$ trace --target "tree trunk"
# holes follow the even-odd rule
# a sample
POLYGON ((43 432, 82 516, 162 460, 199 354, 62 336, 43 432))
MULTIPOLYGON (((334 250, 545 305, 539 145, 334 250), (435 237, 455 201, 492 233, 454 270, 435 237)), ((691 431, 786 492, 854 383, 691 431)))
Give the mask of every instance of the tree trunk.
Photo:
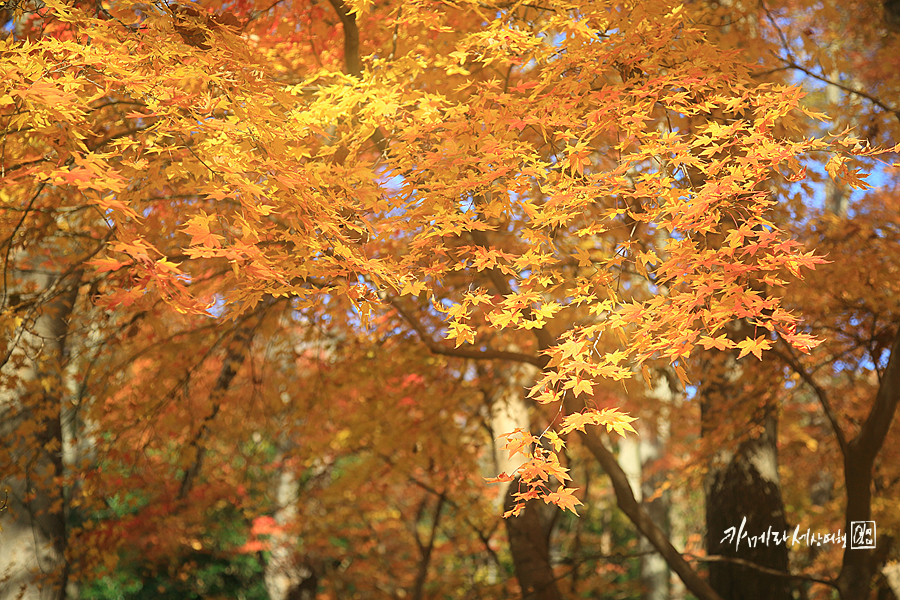
POLYGON ((774 407, 765 400, 764 389, 759 395, 748 392, 747 382, 731 354, 708 355, 704 371, 706 378, 700 385, 702 435, 716 449, 711 458, 705 487, 706 503, 707 553, 727 559, 709 564, 709 583, 724 600, 791 600, 789 578, 767 573, 726 560, 735 557, 771 569, 788 573, 788 549, 786 543, 750 543, 749 537, 771 530, 783 535, 787 528, 778 473, 777 448, 777 421, 774 407), (736 440, 723 434, 729 432, 751 432, 742 440, 736 440))
MULTIPOLYGON (((271 536, 271 550, 269 559, 266 563, 264 576, 266 589, 271 600, 288 600, 293 589, 297 587, 303 578, 296 567, 295 560, 297 540, 291 535, 280 532, 271 536)), ((283 527, 293 522, 297 516, 297 505, 299 493, 298 481, 290 466, 282 466, 278 475, 276 494, 277 511, 274 517, 277 525, 283 527)))
POLYGON ((875 460, 882 448, 895 416, 897 407, 900 402, 900 325, 895 335, 888 364, 884 372, 872 407, 857 436, 846 442, 842 433, 838 434, 844 456, 845 485, 847 498, 845 526, 848 538, 843 558, 841 571, 837 580, 842 600, 870 598, 872 579, 884 560, 886 545, 878 546, 877 531, 871 536, 874 548, 864 543, 867 531, 860 531, 866 522, 871 521, 873 471, 875 460))
MULTIPOLYGON (((516 576, 521 586, 523 598, 529 600, 557 600, 561 598, 550 560, 550 541, 552 526, 551 511, 541 503, 533 501, 528 503, 519 517, 509 517, 505 522, 516 576)), ((516 365, 501 373, 499 393, 491 394, 490 409, 490 425, 494 439, 493 458, 493 476, 503 472, 511 475, 524 461, 519 455, 510 458, 497 436, 519 428, 526 431, 530 429, 528 406, 525 402, 523 389, 534 380, 536 369, 529 365, 516 365)), ((515 502, 514 494, 518 491, 519 478, 515 478, 503 491, 503 512, 511 509, 515 502)))
MULTIPOLYGON (((619 441, 618 463, 627 476, 636 501, 640 503, 648 514, 660 527, 663 531, 667 531, 667 511, 664 500, 660 498, 648 503, 644 501, 645 494, 653 494, 652 482, 644 482, 643 464, 659 457, 660 447, 658 443, 652 440, 650 435, 645 434, 638 437, 626 437, 619 441)), ((641 579, 644 600, 669 600, 669 573, 667 565, 659 554, 653 552, 653 547, 646 537, 641 536, 638 549, 641 554, 641 579)))
MULTIPOLYGON (((506 519, 506 527, 516 575, 522 589, 522 600, 562 600, 550 560, 549 548, 550 536, 552 527, 543 512, 540 501, 532 500, 527 502, 524 509, 519 516, 506 519)), ((514 495, 518 490, 519 478, 515 478, 511 483, 507 491, 504 510, 511 510, 515 503, 514 495)))
POLYGON ((313 600, 317 597, 319 578, 323 571, 320 565, 313 566, 300 560, 297 552, 298 537, 289 530, 299 516, 298 505, 302 490, 296 474, 296 465, 285 459, 292 452, 289 444, 284 443, 279 458, 282 464, 278 473, 275 493, 277 507, 274 517, 276 525, 289 531, 280 530, 270 536, 270 553, 265 565, 264 574, 265 587, 270 600, 313 600))
MULTIPOLYGON (((9 491, 9 510, 4 520, 0 556, 0 598, 47 599, 66 599, 69 576, 65 553, 67 547, 66 492, 64 485, 63 439, 62 404, 65 397, 64 372, 67 357, 66 342, 68 323, 77 295, 79 273, 62 280, 53 274, 25 275, 39 290, 33 296, 34 325, 21 336, 16 347, 9 349, 9 361, 3 366, 0 404, 2 440, 0 448, 0 466, 4 475, 1 489, 9 491)), ((7 305, 23 302, 14 302, 7 297, 7 305)))

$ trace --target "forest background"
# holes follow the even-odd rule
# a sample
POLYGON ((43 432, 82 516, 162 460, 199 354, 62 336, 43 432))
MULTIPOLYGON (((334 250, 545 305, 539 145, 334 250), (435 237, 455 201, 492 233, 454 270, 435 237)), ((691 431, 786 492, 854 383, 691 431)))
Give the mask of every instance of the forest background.
POLYGON ((900 393, 898 174, 895 151, 900 139, 900 8, 894 0, 640 1, 296 1, 172 2, 8 0, 0 5, 0 254, 2 258, 0 475, 6 500, 0 521, 0 598, 520 598, 885 599, 899 595, 900 443, 893 422, 900 393), (790 543, 728 541, 728 529, 789 532, 790 543), (794 538, 805 531, 851 534, 846 546, 794 538), (874 523, 872 548, 853 548, 852 525, 874 523))

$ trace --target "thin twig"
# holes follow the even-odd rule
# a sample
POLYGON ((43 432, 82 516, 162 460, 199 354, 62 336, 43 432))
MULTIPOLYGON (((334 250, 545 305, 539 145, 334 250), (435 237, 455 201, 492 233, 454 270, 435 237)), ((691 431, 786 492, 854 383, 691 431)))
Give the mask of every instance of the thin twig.
POLYGON ((745 559, 718 555, 710 555, 702 557, 692 555, 687 553, 683 555, 690 560, 701 562, 724 562, 731 563, 743 566, 765 574, 796 580, 808 581, 831 587, 837 589, 837 583, 833 580, 820 578, 812 576, 792 573, 766 567, 745 559))

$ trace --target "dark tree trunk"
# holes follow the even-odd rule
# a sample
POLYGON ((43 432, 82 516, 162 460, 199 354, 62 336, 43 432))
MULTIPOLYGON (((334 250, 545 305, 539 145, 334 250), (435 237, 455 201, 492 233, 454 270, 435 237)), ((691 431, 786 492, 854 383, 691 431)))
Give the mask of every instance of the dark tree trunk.
MULTIPOLYGON (((769 539, 752 541, 753 537, 771 530, 782 537, 788 531, 778 474, 777 443, 777 421, 775 408, 765 398, 765 389, 755 393, 742 376, 738 365, 731 354, 710 355, 704 370, 706 380, 700 386, 702 433, 715 452, 711 455, 705 488, 706 500, 707 549, 708 555, 724 558, 709 564, 709 580, 712 587, 724 600, 790 600, 792 596, 788 577, 771 574, 727 560, 733 557, 785 573, 789 570, 787 544, 769 539), (744 434, 743 440, 734 438, 744 434)), ((765 365, 753 365, 755 375, 765 371, 765 365)))
POLYGON ((315 573, 310 572, 309 576, 289 589, 286 600, 315 600, 318 588, 318 577, 315 573))
POLYGON ((888 364, 883 373, 877 394, 870 412, 856 437, 847 442, 842 431, 835 428, 844 457, 844 470, 847 499, 845 524, 848 538, 843 558, 841 571, 837 581, 842 600, 871 598, 872 580, 885 557, 883 551, 889 547, 885 540, 878 540, 876 530, 874 540, 876 548, 859 547, 868 544, 850 543, 863 541, 853 537, 865 533, 859 531, 861 524, 871 520, 871 508, 874 464, 894 420, 898 403, 900 403, 900 326, 895 335, 888 364))
MULTIPOLYGON (((562 600, 550 561, 549 548, 551 528, 550 520, 543 514, 543 505, 537 501, 533 500, 527 503, 519 516, 506 518, 506 527, 516 575, 522 589, 522 600, 562 600)), ((514 495, 518 489, 519 480, 517 477, 509 486, 506 497, 504 510, 510 510, 515 502, 514 495)))

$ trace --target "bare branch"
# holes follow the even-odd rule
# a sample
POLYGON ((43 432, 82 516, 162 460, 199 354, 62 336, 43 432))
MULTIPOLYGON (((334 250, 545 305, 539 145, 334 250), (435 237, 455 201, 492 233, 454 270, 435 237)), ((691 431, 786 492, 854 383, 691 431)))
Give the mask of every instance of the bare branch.
POLYGON ((817 383, 810 372, 806 370, 802 364, 791 354, 780 349, 774 349, 775 354, 791 367, 800 377, 815 393, 837 439, 843 456, 847 456, 847 441, 843 430, 837 420, 826 391, 817 383))
POLYGON ((835 581, 828 579, 824 579, 806 575, 795 574, 766 567, 745 559, 718 555, 710 555, 702 557, 685 554, 692 560, 700 562, 726 562, 740 565, 770 575, 787 578, 795 580, 808 581, 831 587, 837 589, 837 585, 835 581))
POLYGON ((900 110, 891 107, 872 95, 848 86, 818 74, 790 60, 782 59, 787 67, 801 72, 823 83, 834 86, 846 92, 863 98, 885 111, 892 114, 900 121, 900 110))
MULTIPOLYGON (((671 543, 668 537, 653 521, 641 505, 635 498, 627 476, 612 453, 605 446, 596 430, 588 429, 586 434, 581 437, 587 447, 610 478, 616 496, 617 504, 620 509, 666 561, 670 568, 677 573, 689 591, 701 600, 723 600, 701 576, 700 576, 671 543)), ((569 414, 575 412, 575 400, 566 399, 566 409, 569 414)))

